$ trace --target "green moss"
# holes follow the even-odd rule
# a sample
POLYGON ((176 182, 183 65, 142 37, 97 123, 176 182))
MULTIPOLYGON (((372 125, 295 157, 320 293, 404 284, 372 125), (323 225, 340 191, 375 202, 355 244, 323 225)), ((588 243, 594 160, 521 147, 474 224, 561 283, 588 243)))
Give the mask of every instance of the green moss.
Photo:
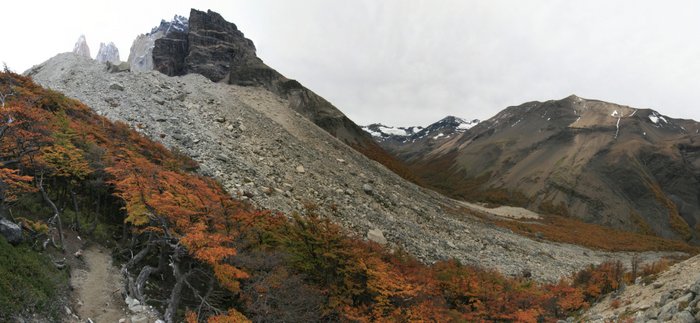
POLYGON ((59 303, 56 299, 59 294, 60 286, 65 286, 67 279, 67 274, 56 269, 45 255, 32 251, 28 246, 22 245, 14 247, 7 242, 4 237, 0 237, 0 321, 4 322, 13 321, 15 315, 25 313, 34 313, 49 318, 53 321, 58 321, 59 303))

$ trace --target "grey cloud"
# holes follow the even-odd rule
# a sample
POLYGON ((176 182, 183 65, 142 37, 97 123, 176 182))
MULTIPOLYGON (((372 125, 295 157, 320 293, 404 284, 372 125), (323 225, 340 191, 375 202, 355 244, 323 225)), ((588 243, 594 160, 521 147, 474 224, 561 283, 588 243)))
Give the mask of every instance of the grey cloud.
POLYGON ((535 100, 557 99, 573 94, 640 107, 651 107, 671 116, 700 119, 700 110, 694 108, 700 92, 695 89, 700 82, 700 44, 693 41, 695 32, 700 29, 700 7, 692 1, 666 3, 664 7, 650 1, 590 1, 584 2, 552 1, 318 1, 309 3, 275 3, 286 16, 294 17, 285 28, 276 29, 276 35, 265 41, 267 48, 259 47, 259 54, 269 63, 291 77, 298 79, 330 100, 359 123, 380 122, 402 125, 429 123, 449 114, 472 118, 487 118, 509 105, 535 100), (285 39, 279 47, 274 43, 273 38, 285 39))

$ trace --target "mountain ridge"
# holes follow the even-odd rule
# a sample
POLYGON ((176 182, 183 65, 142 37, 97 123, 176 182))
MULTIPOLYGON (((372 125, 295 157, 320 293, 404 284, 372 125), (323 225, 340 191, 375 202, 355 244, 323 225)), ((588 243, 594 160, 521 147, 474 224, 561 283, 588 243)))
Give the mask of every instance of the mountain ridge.
POLYGON ((598 100, 589 100, 573 95, 560 100, 535 101, 509 107, 461 134, 445 140, 411 155, 396 154, 416 171, 426 183, 453 196, 469 199, 519 205, 543 212, 574 216, 588 221, 627 230, 696 241, 700 217, 696 186, 700 172, 700 162, 696 153, 700 140, 700 124, 692 120, 670 118, 650 109, 639 109, 598 100))

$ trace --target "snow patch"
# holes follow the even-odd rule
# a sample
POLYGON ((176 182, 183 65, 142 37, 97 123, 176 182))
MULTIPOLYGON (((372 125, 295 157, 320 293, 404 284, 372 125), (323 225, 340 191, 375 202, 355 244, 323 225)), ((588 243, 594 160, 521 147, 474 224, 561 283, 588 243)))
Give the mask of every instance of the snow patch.
POLYGON ((367 132, 373 137, 381 137, 382 134, 379 132, 374 131, 366 127, 362 127, 362 129, 366 132, 367 132))
POLYGON ((435 140, 440 138, 441 137, 446 136, 442 133, 439 133, 439 134, 432 138, 433 139, 435 140))
POLYGON ((614 110, 611 115, 612 117, 616 117, 620 116, 620 115, 617 110, 614 110))
POLYGON ((459 124, 456 129, 459 130, 467 130, 471 128, 477 124, 479 122, 470 123, 472 122, 463 122, 459 124))
POLYGON ((400 136, 406 136, 409 134, 403 129, 401 129, 392 127, 388 127, 380 126, 379 129, 382 132, 386 134, 400 136))
POLYGON ((648 116, 651 122, 660 126, 659 121, 661 121, 665 123, 669 123, 669 121, 657 112, 653 110, 652 114, 651 114, 648 116))
POLYGON ((657 124, 658 124, 659 119, 656 115, 652 114, 653 115, 649 115, 649 118, 652 123, 657 124))

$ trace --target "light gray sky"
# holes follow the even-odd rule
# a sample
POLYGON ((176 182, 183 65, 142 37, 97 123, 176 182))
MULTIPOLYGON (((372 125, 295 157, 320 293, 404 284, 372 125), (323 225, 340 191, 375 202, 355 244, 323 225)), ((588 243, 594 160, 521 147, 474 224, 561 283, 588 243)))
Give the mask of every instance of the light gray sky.
POLYGON ((114 41, 119 48, 122 60, 126 60, 131 43, 137 34, 147 32, 163 18, 170 19, 176 13, 187 16, 191 7, 215 10, 235 24, 256 44, 260 58, 287 77, 295 79, 329 100, 359 124, 380 122, 391 125, 427 125, 447 115, 486 119, 508 106, 534 100, 560 99, 571 94, 643 108, 652 108, 672 117, 700 120, 700 1, 688 0, 664 1, 470 0, 321 0, 121 1, 117 2, 8 0, 2 4, 0 60, 20 72, 61 52, 70 51, 80 34, 85 34, 94 57, 101 42, 114 41))

